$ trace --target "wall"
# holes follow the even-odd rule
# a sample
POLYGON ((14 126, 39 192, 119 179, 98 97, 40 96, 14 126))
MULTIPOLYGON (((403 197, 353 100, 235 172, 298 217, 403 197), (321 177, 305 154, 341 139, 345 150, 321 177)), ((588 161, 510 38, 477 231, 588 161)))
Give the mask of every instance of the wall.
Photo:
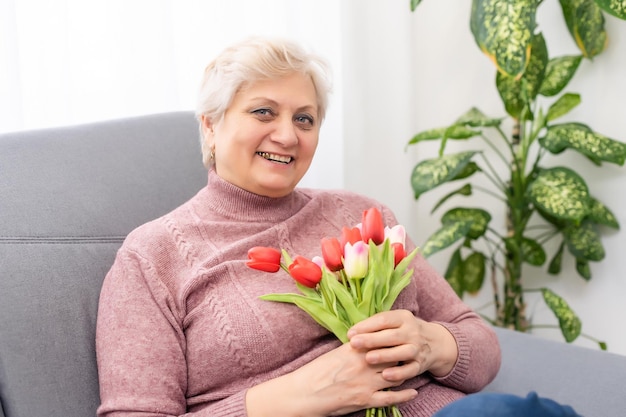
MULTIPOLYGON (((445 207, 433 215, 429 213, 437 197, 445 194, 436 190, 414 201, 409 183, 411 170, 418 158, 435 156, 436 146, 426 144, 404 150, 404 146, 415 132, 447 125, 474 105, 490 116, 505 116, 494 82, 495 71, 491 63, 478 49, 469 30, 470 1, 447 0, 425 1, 412 14, 407 2, 350 1, 343 4, 342 13, 358 15, 344 45, 344 79, 345 179, 346 187, 372 195, 392 206, 417 243, 421 245, 438 226, 438 217, 445 212, 445 207), (360 83, 350 83, 354 73, 365 79, 360 83), (350 170, 360 162, 365 169, 350 170)), ((542 268, 525 267, 526 287, 548 286, 567 300, 583 321, 583 332, 606 341, 610 351, 626 355, 626 336, 620 321, 626 314, 625 294, 626 235, 624 231, 607 231, 602 239, 607 253, 604 261, 592 264, 593 279, 587 283, 576 274, 571 256, 565 259, 563 273, 556 277, 547 275, 542 268)), ((582 104, 561 120, 583 122, 595 130, 615 139, 626 141, 625 95, 626 81, 622 69, 626 67, 626 22, 607 16, 606 26, 610 39, 609 49, 592 62, 584 61, 568 90, 582 94, 582 104)), ((546 165, 567 165, 575 167, 585 178, 593 195, 612 209, 622 226, 626 225, 626 168, 605 164, 600 170, 576 154, 570 152, 555 158, 547 158, 546 165)), ((544 2, 540 8, 537 22, 547 40, 550 56, 578 53, 563 22, 558 2, 544 2)), ((504 208, 496 201, 485 196, 463 201, 459 197, 446 206, 488 204, 494 216, 491 224, 503 226, 504 208)), ((527 296, 529 314, 535 324, 557 324, 551 313, 535 295, 527 296)), ((476 297, 465 297, 477 309, 491 301, 491 294, 487 290, 476 297)), ((444 273, 450 251, 429 258, 433 265, 444 273)), ((536 334, 562 341, 560 331, 552 329, 537 330, 536 334)), ((478 145, 472 142, 452 145, 450 152, 478 145)), ((595 342, 579 337, 575 344, 596 348, 595 342)), ((498 167, 498 162, 490 153, 490 160, 498 167)), ((492 309, 486 308, 482 312, 490 316, 492 309)))

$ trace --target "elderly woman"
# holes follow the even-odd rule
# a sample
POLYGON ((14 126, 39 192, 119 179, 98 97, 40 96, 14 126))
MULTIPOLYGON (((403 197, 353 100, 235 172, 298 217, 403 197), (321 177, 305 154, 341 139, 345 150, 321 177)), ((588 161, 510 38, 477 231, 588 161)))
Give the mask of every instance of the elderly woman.
MULTIPOLYGON (((97 350, 102 403, 98 409, 98 416, 317 416, 364 415, 367 408, 398 404, 403 416, 431 416, 446 405, 486 386, 495 376, 500 364, 500 350, 494 332, 458 297, 442 277, 418 255, 412 262, 413 276, 389 312, 380 313, 358 323, 348 332, 349 342, 344 344, 294 305, 260 300, 263 294, 295 291, 293 280, 285 274, 269 275, 245 266, 246 252, 257 245, 279 247, 310 258, 319 254, 319 241, 326 236, 338 236, 343 226, 359 223, 363 211, 374 206, 382 212, 386 225, 398 224, 392 212, 378 201, 349 192, 297 188, 314 155, 331 88, 324 61, 291 42, 253 38, 226 49, 205 70, 197 112, 200 126, 203 158, 208 171, 208 185, 176 210, 131 232, 121 248, 102 288, 97 327, 97 350)), ((407 252, 416 246, 408 240, 407 252)))

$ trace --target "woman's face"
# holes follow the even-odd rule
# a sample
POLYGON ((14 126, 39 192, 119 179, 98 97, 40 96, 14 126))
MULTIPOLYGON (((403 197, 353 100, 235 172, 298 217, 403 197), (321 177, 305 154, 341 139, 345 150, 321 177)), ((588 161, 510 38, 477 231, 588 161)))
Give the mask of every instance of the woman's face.
POLYGON ((311 77, 298 73, 283 78, 257 81, 239 90, 235 95, 231 104, 220 121, 213 125, 207 120, 203 120, 205 131, 214 147, 216 172, 225 180, 239 187, 256 194, 271 197, 281 197, 290 193, 308 170, 317 146, 320 126, 318 117, 317 96, 311 77))

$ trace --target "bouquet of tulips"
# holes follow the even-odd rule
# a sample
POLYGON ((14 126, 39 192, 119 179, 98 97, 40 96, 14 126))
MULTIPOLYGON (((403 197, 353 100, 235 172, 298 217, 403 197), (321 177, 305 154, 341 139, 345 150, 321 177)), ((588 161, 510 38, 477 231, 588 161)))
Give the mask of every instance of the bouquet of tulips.
MULTIPOLYGON (((343 227, 341 237, 326 237, 321 240, 321 255, 309 259, 298 255, 292 259, 286 251, 265 247, 254 247, 249 250, 247 265, 251 268, 273 273, 282 268, 294 279, 301 293, 269 294, 260 297, 265 300, 294 304, 306 312, 318 323, 331 332, 344 343, 348 342, 347 331, 356 323, 379 312, 390 310, 399 293, 409 284, 413 270, 406 269, 417 252, 417 248, 408 255, 405 250, 406 233, 403 226, 397 225, 391 228, 385 226, 380 211, 374 207, 363 212, 362 222, 354 227, 343 227)), ((402 416, 397 406, 367 409, 366 417, 402 416)))

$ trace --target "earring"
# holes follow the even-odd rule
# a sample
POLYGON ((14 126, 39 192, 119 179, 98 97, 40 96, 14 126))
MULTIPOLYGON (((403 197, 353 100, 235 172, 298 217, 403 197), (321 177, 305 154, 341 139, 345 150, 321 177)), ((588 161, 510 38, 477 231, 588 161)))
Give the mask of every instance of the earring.
POLYGON ((210 161, 214 161, 215 157, 215 154, 214 147, 210 149, 209 159, 210 161))

